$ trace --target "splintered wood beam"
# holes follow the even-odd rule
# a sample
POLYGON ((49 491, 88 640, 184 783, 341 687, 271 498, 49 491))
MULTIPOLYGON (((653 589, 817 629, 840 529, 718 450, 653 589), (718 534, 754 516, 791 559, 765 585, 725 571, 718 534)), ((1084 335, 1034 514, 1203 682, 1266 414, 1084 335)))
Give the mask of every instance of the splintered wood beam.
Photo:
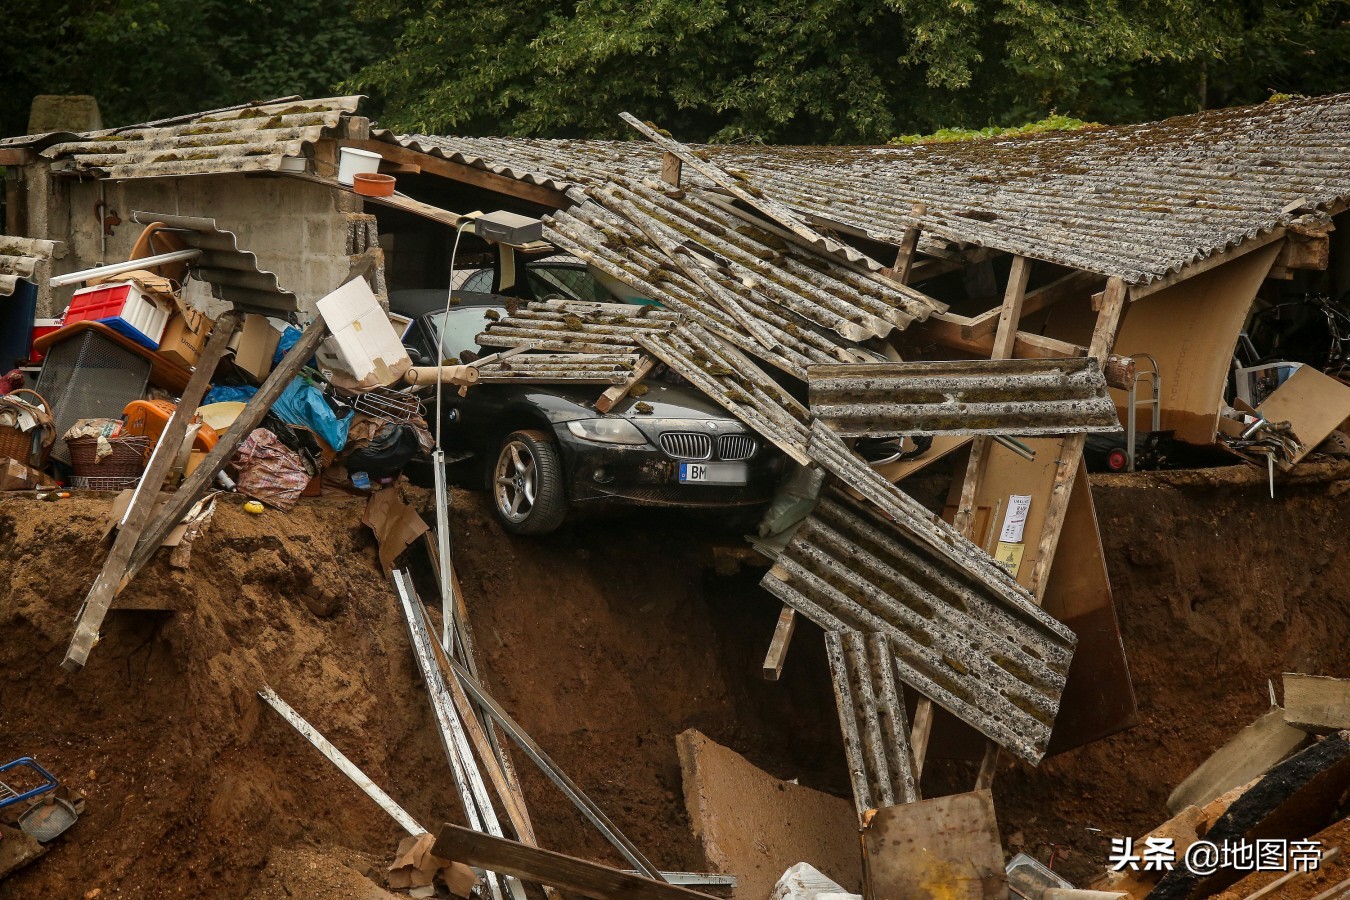
MULTIPOLYGON (((1022 316, 1030 316, 1063 300, 1083 296, 1099 289, 1106 277, 1091 272, 1075 271, 1041 287, 1027 293, 1023 302, 1022 316)), ((970 324, 962 326, 962 338, 969 340, 983 340, 997 330, 1001 307, 997 307, 972 318, 970 324)))
POLYGON ((796 610, 785 604, 780 611, 770 645, 763 664, 762 676, 765 680, 775 682, 780 679, 788 648, 796 627, 796 610))
POLYGON ((596 863, 484 834, 448 823, 441 826, 431 852, 439 857, 509 875, 538 884, 551 886, 595 900, 710 900, 710 896, 675 885, 631 874, 596 863))
POLYGON ((65 671, 73 673, 81 670, 98 638, 101 625, 129 569, 134 552, 151 519, 156 499, 186 436, 188 425, 209 388, 212 376, 242 318, 231 310, 219 318, 178 403, 160 435, 144 472, 119 525, 113 546, 76 616, 75 630, 61 665, 65 671))
POLYGON ((649 374, 656 364, 656 360, 649 355, 643 355, 634 366, 632 373, 622 384, 612 386, 605 390, 595 402, 594 407, 598 412, 607 414, 623 399, 649 374))

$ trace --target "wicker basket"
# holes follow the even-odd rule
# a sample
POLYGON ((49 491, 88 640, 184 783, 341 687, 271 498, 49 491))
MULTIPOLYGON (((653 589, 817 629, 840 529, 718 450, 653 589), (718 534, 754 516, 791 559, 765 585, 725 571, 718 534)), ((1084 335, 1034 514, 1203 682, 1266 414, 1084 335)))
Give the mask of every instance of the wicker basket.
POLYGON ((33 444, 34 434, 32 430, 26 432, 14 427, 0 426, 0 458, 9 457, 37 469, 42 469, 47 465, 55 442, 55 426, 51 415, 52 407, 38 392, 26 389, 18 389, 0 397, 0 408, 15 409, 30 413, 38 420, 37 428, 42 435, 35 453, 33 444), (26 399, 18 395, 30 395, 32 399, 26 399))
POLYGON ((127 436, 107 439, 113 450, 100 461, 96 459, 98 438, 90 436, 65 440, 70 452, 75 475, 84 478, 137 478, 143 473, 146 463, 146 453, 149 447, 149 438, 142 436, 127 436))

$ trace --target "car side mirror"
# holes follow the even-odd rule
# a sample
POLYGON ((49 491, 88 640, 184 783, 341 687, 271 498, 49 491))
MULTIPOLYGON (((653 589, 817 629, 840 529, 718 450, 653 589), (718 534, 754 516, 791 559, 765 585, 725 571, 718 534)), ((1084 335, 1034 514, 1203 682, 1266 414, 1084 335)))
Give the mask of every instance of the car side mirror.
POLYGON ((409 357, 416 366, 432 366, 433 362, 429 354, 423 352, 414 347, 405 345, 404 348, 409 357))

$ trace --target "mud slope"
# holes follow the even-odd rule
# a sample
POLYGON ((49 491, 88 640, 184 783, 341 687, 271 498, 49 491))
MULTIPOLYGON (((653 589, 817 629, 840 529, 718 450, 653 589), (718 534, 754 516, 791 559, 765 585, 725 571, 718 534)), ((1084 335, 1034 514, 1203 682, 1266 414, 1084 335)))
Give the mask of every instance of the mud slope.
POLYGON ((1202 472, 1094 476, 1094 495, 1123 636, 1140 707, 1140 725, 1130 731, 1047 760, 1036 770, 1021 766, 1001 772, 993 790, 1006 841, 1020 833, 1026 850, 1045 859, 1053 843, 1073 848, 1063 870, 1082 879, 1100 872, 1109 836, 1142 835, 1166 819, 1165 798, 1184 777, 1234 733, 1268 708, 1268 678, 1280 689, 1280 675, 1287 671, 1347 677, 1350 667, 1350 558, 1343 549, 1350 526, 1350 468, 1308 465, 1295 483, 1278 483, 1276 499, 1270 500, 1264 474, 1240 467, 1202 472))

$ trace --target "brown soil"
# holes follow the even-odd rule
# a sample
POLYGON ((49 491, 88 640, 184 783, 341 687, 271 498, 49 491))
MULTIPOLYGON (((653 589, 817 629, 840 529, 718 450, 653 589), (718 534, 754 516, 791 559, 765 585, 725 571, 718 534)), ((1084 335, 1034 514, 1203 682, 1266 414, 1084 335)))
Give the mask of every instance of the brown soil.
MULTIPOLYGON (((254 695, 268 682, 426 826, 458 818, 447 768, 391 591, 380 575, 358 501, 323 498, 254 518, 228 503, 193 549, 191 572, 171 570, 159 559, 130 590, 181 600, 183 613, 113 612, 84 672, 68 676, 59 669, 75 609, 98 568, 107 499, 81 496, 55 504, 0 498, 0 502, 0 755, 34 755, 89 799, 85 816, 45 858, 0 883, 0 898, 108 896, 360 896, 366 869, 389 864, 401 830, 254 695), (317 618, 300 599, 311 583, 345 601, 332 618, 317 618)), ((736 540, 680 517, 656 516, 579 523, 543 541, 503 535, 476 495, 455 494, 454 549, 489 690, 655 862, 665 869, 699 869, 705 865, 685 818, 674 736, 692 726, 776 775, 848 797, 835 711, 818 630, 799 626, 781 683, 767 684, 757 674, 778 608, 757 586, 758 568, 727 577, 713 574, 708 544, 736 540)), ((1014 764, 1000 773, 994 791, 1006 845, 1046 858, 1052 843, 1071 848, 1059 869, 1080 884, 1099 872, 1108 836, 1145 833, 1166 817, 1164 798, 1189 770, 1267 706, 1266 680, 1288 670, 1346 676, 1348 562, 1340 552, 1350 474, 1331 470, 1282 486, 1272 502, 1260 478, 1235 468, 1217 476, 1113 476, 1093 482, 1109 566, 1141 711, 1137 728, 1030 768, 1014 764)), ((560 794, 516 754, 535 825, 545 846, 612 863, 621 861, 560 794)), ((968 788, 974 774, 968 764, 935 762, 928 787, 968 788)), ((413 552, 415 573, 430 588, 419 550, 413 552)))

